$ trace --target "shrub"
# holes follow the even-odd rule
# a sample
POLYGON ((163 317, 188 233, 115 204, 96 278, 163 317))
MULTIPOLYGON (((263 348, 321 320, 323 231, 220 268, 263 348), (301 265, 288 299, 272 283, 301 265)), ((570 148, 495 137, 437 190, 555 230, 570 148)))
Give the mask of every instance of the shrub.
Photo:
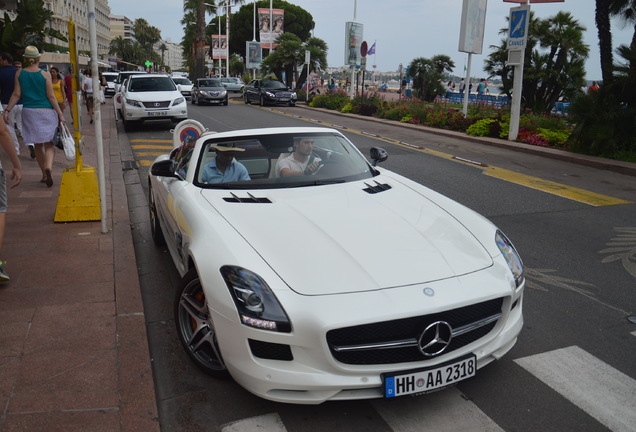
POLYGON ((352 103, 349 102, 342 107, 340 111, 343 113, 351 113, 354 107, 352 103))
POLYGON ((489 136, 491 133, 491 123, 498 123, 496 119, 490 118, 486 118, 477 121, 473 124, 466 130, 466 134, 472 136, 489 136))
POLYGON ((549 144, 549 146, 562 149, 566 149, 566 142, 570 136, 570 132, 565 130, 554 130, 542 128, 539 128, 538 132, 540 136, 544 138, 549 144))

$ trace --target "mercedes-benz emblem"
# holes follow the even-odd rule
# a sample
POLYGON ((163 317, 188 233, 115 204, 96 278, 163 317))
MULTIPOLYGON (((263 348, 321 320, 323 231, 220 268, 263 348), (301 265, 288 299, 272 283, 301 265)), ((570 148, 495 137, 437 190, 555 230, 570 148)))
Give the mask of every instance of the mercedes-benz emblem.
POLYGON ((426 327, 426 328, 422 333, 418 341, 418 346, 423 355, 427 357, 432 357, 441 353, 448 347, 452 338, 452 328, 449 323, 442 321, 437 321, 426 327))

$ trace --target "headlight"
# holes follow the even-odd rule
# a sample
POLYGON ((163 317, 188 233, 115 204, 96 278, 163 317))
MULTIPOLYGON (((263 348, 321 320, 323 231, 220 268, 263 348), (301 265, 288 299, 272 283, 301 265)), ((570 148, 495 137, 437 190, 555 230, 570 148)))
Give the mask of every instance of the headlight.
POLYGON ((138 101, 134 100, 126 99, 126 103, 129 105, 137 107, 143 108, 142 104, 138 101))
POLYGON ((225 90, 221 91, 219 93, 220 98, 221 97, 225 97, 225 96, 227 93, 227 91, 225 90))
POLYGON ((267 91, 265 93, 268 97, 273 98, 275 98, 276 97, 274 93, 267 91))
POLYGON ((501 231, 497 231, 495 238, 496 243, 515 278, 515 283, 517 287, 523 282, 524 278, 522 260, 514 247, 510 241, 501 231))
POLYGON ((288 333, 291 332, 291 324, 284 310, 274 294, 263 279, 254 273, 243 268, 231 266, 223 266, 220 270, 226 284, 237 308, 242 324, 261 329, 288 333))
POLYGON ((296 92, 292 92, 291 95, 292 98, 297 98, 297 96, 296 92))
POLYGON ((185 102, 185 98, 181 97, 174 100, 176 101, 173 102, 173 106, 175 106, 185 102))

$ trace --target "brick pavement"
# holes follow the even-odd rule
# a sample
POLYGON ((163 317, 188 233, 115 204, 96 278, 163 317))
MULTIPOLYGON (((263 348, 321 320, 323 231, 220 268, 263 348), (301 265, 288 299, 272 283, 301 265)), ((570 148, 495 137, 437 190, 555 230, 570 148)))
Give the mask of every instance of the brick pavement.
MULTIPOLYGON (((51 189, 40 183, 41 171, 25 149, 20 157, 23 171, 22 184, 8 192, 9 205, 4 243, 0 258, 8 262, 6 269, 12 280, 0 286, 0 431, 86 432, 159 431, 159 426, 147 339, 120 155, 120 147, 110 98, 101 108, 103 135, 108 232, 103 235, 101 221, 87 222, 54 223, 62 170, 75 164, 66 160, 62 151, 56 151, 53 174, 55 183, 51 189)), ((96 145, 94 125, 84 124, 85 144, 83 163, 96 168, 96 145)), ((3 153, 2 159, 5 169, 11 166, 3 153)))

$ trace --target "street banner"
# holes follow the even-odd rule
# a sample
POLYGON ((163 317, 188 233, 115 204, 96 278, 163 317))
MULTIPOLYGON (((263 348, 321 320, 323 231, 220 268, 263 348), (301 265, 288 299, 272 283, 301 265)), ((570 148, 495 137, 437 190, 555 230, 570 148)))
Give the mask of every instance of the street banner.
POLYGON ((284 32, 284 10, 280 9, 258 8, 259 26, 259 36, 261 44, 261 48, 269 49, 276 48, 277 44, 274 43, 275 39, 284 32))
POLYGON ((460 29, 459 46, 458 50, 462 52, 477 54, 482 54, 487 4, 487 0, 463 0, 463 4, 460 29))
POLYGON ((360 47, 363 41, 363 24, 354 22, 346 22, 345 35, 346 40, 345 41, 345 64, 359 66, 361 61, 360 47))
POLYGON ((527 33, 530 11, 530 5, 523 5, 518 7, 512 8, 510 10, 508 41, 507 46, 508 50, 518 50, 522 51, 526 48, 527 40, 527 33))
POLYGON ((211 35, 212 45, 211 53, 213 59, 227 59, 227 40, 226 35, 211 35))
POLYGON ((246 44, 246 51, 248 54, 247 64, 247 68, 252 69, 259 69, 262 61, 262 50, 260 42, 248 41, 246 44))

